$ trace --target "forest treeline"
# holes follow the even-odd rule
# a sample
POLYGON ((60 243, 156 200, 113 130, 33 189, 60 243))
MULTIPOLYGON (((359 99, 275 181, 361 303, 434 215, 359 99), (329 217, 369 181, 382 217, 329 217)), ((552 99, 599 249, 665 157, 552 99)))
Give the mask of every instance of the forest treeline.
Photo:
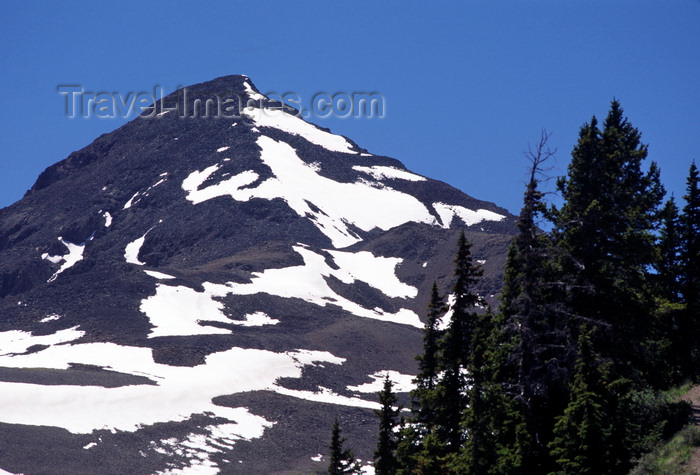
MULTIPOLYGON (((374 466, 377 474, 626 474, 637 459, 688 421, 688 405, 669 400, 664 391, 687 380, 696 381, 700 372, 700 278, 700 194, 697 165, 691 163, 684 196, 678 204, 673 196, 666 200, 657 164, 644 165, 648 149, 615 100, 601 128, 595 117, 581 127, 566 176, 559 179, 556 188, 563 201, 560 206, 547 205, 540 185, 553 152, 548 148, 546 131, 537 146, 529 151, 530 172, 516 234, 508 253, 499 308, 488 308, 474 290, 482 275, 463 232, 458 241, 453 288, 440 290, 434 283, 430 301, 409 416, 399 411, 388 378, 380 395, 379 434, 374 466), (451 294, 449 309, 445 292, 451 294)), ((342 442, 336 421, 329 474, 358 471, 342 442)))

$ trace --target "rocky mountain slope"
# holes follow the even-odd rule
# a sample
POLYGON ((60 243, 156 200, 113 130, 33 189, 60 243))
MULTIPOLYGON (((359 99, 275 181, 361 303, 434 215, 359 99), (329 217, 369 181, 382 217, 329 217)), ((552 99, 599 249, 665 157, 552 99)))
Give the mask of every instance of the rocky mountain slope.
POLYGON ((420 351, 422 321, 432 280, 449 289, 457 233, 464 228, 486 273, 479 292, 491 300, 499 290, 506 247, 515 230, 515 218, 502 208, 473 198, 441 182, 411 173, 396 159, 372 155, 353 142, 302 120, 295 112, 263 97, 246 76, 228 76, 175 92, 146 113, 45 170, 22 200, 0 211, 0 468, 15 473, 290 473, 324 471, 331 425, 336 415, 358 457, 368 464, 375 445, 377 392, 387 372, 405 394, 416 371, 414 356, 420 351), (235 113, 217 117, 193 116, 198 106, 223 97, 235 113))

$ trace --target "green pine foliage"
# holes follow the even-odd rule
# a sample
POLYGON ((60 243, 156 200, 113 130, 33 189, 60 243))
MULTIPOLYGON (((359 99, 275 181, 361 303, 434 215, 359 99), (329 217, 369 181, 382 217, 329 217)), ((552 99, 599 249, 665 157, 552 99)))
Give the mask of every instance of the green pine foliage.
POLYGON ((353 451, 348 448, 342 448, 346 439, 340 435, 342 431, 336 417, 332 429, 331 441, 329 446, 330 452, 330 458, 328 470, 328 475, 342 475, 359 473, 360 469, 359 464, 355 459, 353 451))
POLYGON ((658 289, 657 295, 669 302, 676 303, 681 301, 681 287, 680 283, 681 267, 681 252, 682 248, 680 230, 679 210, 672 195, 661 210, 661 228, 657 247, 658 255, 655 265, 658 289))
POLYGON ((489 311, 478 316, 472 339, 472 350, 466 370, 468 375, 467 406, 462 417, 462 426, 466 439, 454 466, 457 473, 483 474, 518 473, 522 471, 524 454, 518 436, 525 432, 525 423, 520 409, 520 405, 506 395, 497 377, 499 365, 498 338, 498 325, 492 313, 489 311))
POLYGON ((435 426, 436 422, 434 418, 436 412, 435 407, 435 389, 438 381, 439 367, 439 347, 443 332, 438 329, 439 322, 447 310, 444 299, 440 294, 436 283, 434 282, 431 291, 431 299, 428 307, 427 318, 423 338, 423 352, 416 357, 419 365, 419 371, 414 381, 416 388, 412 394, 417 420, 427 426, 435 426))
POLYGON ((624 118, 622 109, 618 101, 613 101, 603 129, 599 129, 595 117, 582 127, 577 145, 574 149, 567 176, 558 182, 558 189, 565 201, 561 209, 553 208, 551 214, 554 224, 553 237, 557 246, 566 252, 567 259, 562 262, 563 273, 574 278, 570 303, 573 313, 579 316, 579 322, 590 322, 608 330, 597 333, 599 351, 611 354, 616 360, 634 363, 617 369, 643 372, 644 356, 639 354, 637 342, 643 340, 648 324, 637 319, 653 307, 653 296, 649 282, 649 270, 656 260, 656 241, 655 232, 658 222, 658 209, 664 192, 660 182, 658 166, 652 162, 646 172, 641 166, 647 155, 647 146, 642 144, 640 132, 624 118))
POLYGON ((681 212, 672 198, 661 208, 664 193, 657 165, 642 166, 648 154, 639 131, 625 118, 620 104, 614 100, 601 129, 595 117, 581 128, 567 174, 556 183, 564 204, 547 208, 540 186, 547 162, 554 154, 547 146, 548 134, 544 131, 537 147, 529 152, 530 172, 516 234, 508 252, 499 312, 483 307, 475 289, 482 272, 474 263, 464 231, 460 234, 455 262, 454 299, 448 312, 437 284, 433 284, 412 402, 412 416, 397 423, 390 383, 379 396, 382 408, 376 463, 377 473, 416 474, 626 474, 641 457, 682 427, 689 417, 689 405, 669 399, 663 391, 687 378, 700 377, 700 209, 700 177, 695 163, 691 166, 681 212), (449 314, 449 328, 440 332, 438 323, 449 314), (549 220, 550 232, 542 231, 541 220, 549 220))
POLYGON ((558 473, 577 475, 589 474, 602 475, 611 472, 609 457, 609 447, 612 429, 610 425, 610 420, 606 417, 605 402, 596 387, 605 378, 592 347, 591 330, 584 327, 580 331, 578 341, 579 353, 575 368, 575 373, 571 387, 571 395, 569 403, 562 414, 557 418, 554 430, 554 438, 549 444, 551 454, 559 468, 558 473))
POLYGON ((381 409, 375 411, 379 419, 379 433, 377 449, 374 454, 374 464, 376 475, 392 475, 396 474, 398 467, 396 456, 397 444, 397 437, 395 430, 398 424, 397 418, 399 414, 399 409, 395 407, 397 401, 397 397, 392 391, 393 384, 387 375, 384 381, 383 389, 378 393, 381 409))
POLYGON ((682 343, 682 347, 691 352, 689 370, 692 376, 696 378, 700 376, 700 339, 697 335, 700 330, 700 194, 700 182, 697 165, 693 162, 690 168, 684 197, 685 203, 679 220, 681 248, 680 256, 680 290, 685 308, 681 315, 681 325, 685 338, 682 343))
POLYGON ((688 309, 696 315, 700 312, 700 182, 698 169, 694 161, 690 167, 684 199, 686 203, 680 218, 680 231, 682 243, 681 260, 681 292, 688 309))
POLYGON ((452 313, 448 327, 440 343, 440 363, 438 367, 443 372, 435 388, 436 406, 436 427, 437 435, 445 454, 458 452, 464 440, 464 435, 461 429, 461 417, 467 403, 465 394, 467 386, 466 373, 465 369, 471 352, 471 339, 475 328, 477 316, 475 308, 482 301, 473 289, 482 274, 479 264, 474 264, 471 253, 471 246, 462 230, 459 236, 457 253, 455 261, 455 283, 453 287, 454 302, 451 309, 452 313))
POLYGON ((526 423, 526 430, 520 430, 515 446, 522 455, 522 470, 527 473, 540 472, 549 466, 546 442, 551 436, 555 417, 562 410, 568 394, 569 372, 575 353, 571 343, 565 295, 563 288, 567 277, 559 275, 558 266, 561 252, 553 244, 552 239, 538 228, 537 221, 545 214, 544 195, 539 189, 539 179, 554 154, 547 146, 548 134, 544 131, 537 147, 526 154, 530 164, 530 177, 524 196, 523 205, 518 222, 518 232, 510 246, 505 269, 504 288, 501 298, 501 351, 505 353, 500 362, 500 381, 505 390, 518 405, 520 414, 526 423))

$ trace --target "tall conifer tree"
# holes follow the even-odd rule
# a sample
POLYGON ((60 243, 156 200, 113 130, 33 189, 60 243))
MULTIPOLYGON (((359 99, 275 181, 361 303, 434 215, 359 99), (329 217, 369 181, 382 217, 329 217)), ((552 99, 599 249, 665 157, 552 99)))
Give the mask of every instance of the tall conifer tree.
MULTIPOLYGON (((561 209, 552 209, 555 242, 572 258, 564 263, 563 272, 577 277, 571 292, 573 311, 582 321, 593 322, 606 331, 597 334, 606 338, 600 339, 600 349, 612 350, 612 356, 619 362, 631 361, 638 371, 644 356, 639 354, 639 344, 645 337, 650 322, 639 321, 653 305, 648 269, 654 264, 656 253, 654 231, 657 225, 658 210, 664 191, 660 184, 658 167, 652 161, 647 172, 642 170, 642 163, 647 155, 647 146, 642 144, 640 132, 624 118, 622 109, 617 101, 613 101, 602 131, 598 129, 596 118, 582 127, 577 145, 574 149, 567 176, 558 182, 558 187, 565 202, 561 209)), ((626 370, 630 366, 625 364, 617 367, 626 370)))
POLYGON ((384 382, 383 389, 379 393, 379 402, 382 409, 374 411, 379 418, 379 432, 377 449, 374 454, 374 467, 377 475, 392 475, 396 474, 398 468, 398 464, 396 459, 397 437, 394 430, 397 425, 397 418, 399 413, 399 409, 394 409, 398 399, 392 390, 393 385, 387 374, 384 382))
POLYGON ((565 279, 555 274, 552 269, 559 253, 553 245, 549 236, 538 228, 537 222, 546 210, 543 201, 544 194, 539 190, 540 177, 547 171, 548 162, 555 154, 547 145, 549 135, 544 130, 537 146, 525 153, 530 163, 529 177, 518 222, 518 231, 509 248, 505 271, 504 288, 501 298, 501 348, 508 353, 501 358, 500 379, 509 396, 518 404, 522 416, 527 422, 527 431, 520 431, 518 440, 513 442, 523 456, 522 468, 526 473, 546 470, 548 454, 546 444, 551 435, 555 416, 561 411, 568 392, 568 369, 576 353, 570 342, 561 286, 565 279))
POLYGON ((666 203, 661 212, 661 229, 659 239, 659 253, 658 260, 655 266, 657 272, 658 290, 660 297, 670 302, 679 302, 681 298, 680 278, 681 270, 681 241, 679 215, 679 211, 673 196, 666 203))
POLYGON ((342 475, 359 473, 360 466, 355 459, 353 451, 347 448, 342 448, 346 439, 340 435, 342 431, 336 417, 332 429, 331 441, 329 446, 330 452, 330 458, 328 470, 328 475, 342 475))
POLYGON ((417 421, 429 425, 435 425, 433 420, 435 413, 435 390, 438 378, 439 366, 439 344, 443 332, 438 329, 439 322, 446 312, 446 306, 443 298, 440 294, 436 282, 434 282, 431 289, 431 297, 427 313, 427 319, 424 330, 423 339, 423 352, 416 357, 419 364, 419 372, 415 379, 416 389, 412 392, 417 421))
POLYGON ((681 226, 681 284, 683 299, 689 311, 697 316, 700 311, 700 182, 698 169, 694 161, 690 168, 686 186, 685 203, 680 220, 681 226))
POLYGON ((603 377, 591 342, 591 329, 583 328, 579 334, 578 342, 579 350, 569 403, 562 415, 556 419, 555 438, 549 445, 553 456, 562 473, 575 475, 584 474, 598 475, 612 472, 609 456, 610 423, 607 419, 604 398, 597 389, 603 377))
POLYGON ((692 365, 690 369, 691 377, 700 378, 700 349, 698 345, 700 339, 697 335, 700 330, 700 181, 697 165, 693 162, 690 168, 686 186, 685 202, 680 219, 680 235, 681 247, 680 270, 680 288, 685 309, 683 313, 683 323, 686 333, 685 344, 689 351, 692 365))
POLYGON ((476 321, 475 306, 482 301, 473 288, 483 273, 481 268, 472 261, 471 246, 462 230, 458 240, 458 247, 455 263, 455 283, 453 287, 454 302, 451 309, 452 315, 441 345, 441 364, 442 376, 436 388, 437 406, 437 436, 444 445, 446 453, 457 453, 464 439, 460 425, 462 413, 466 406, 466 379, 465 370, 471 350, 471 339, 476 321))

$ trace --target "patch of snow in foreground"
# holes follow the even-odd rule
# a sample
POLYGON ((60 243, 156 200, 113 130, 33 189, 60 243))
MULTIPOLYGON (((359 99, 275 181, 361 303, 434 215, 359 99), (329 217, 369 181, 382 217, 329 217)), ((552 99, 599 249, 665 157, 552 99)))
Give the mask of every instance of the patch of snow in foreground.
POLYGON ((426 178, 407 171, 388 166, 373 166, 369 167, 363 166, 353 166, 352 168, 357 171, 370 175, 376 180, 389 179, 398 179, 410 181, 426 181, 426 178))
POLYGON ((361 182, 351 183, 340 183, 318 174, 314 168, 301 160, 294 149, 286 143, 276 141, 264 135, 257 138, 257 143, 261 148, 261 160, 271 169, 274 176, 262 182, 256 187, 247 187, 260 178, 258 174, 250 170, 246 171, 213 185, 199 189, 203 184, 220 166, 214 165, 201 171, 194 171, 183 181, 182 188, 188 192, 187 199, 196 204, 220 196, 229 196, 238 201, 248 201, 255 198, 272 200, 281 197, 299 216, 309 218, 317 228, 331 240, 335 248, 346 247, 362 240, 351 229, 352 224, 365 232, 376 228, 387 230, 411 221, 437 225, 436 219, 421 202, 411 195, 397 191, 385 186, 378 188, 370 183, 361 182))
POLYGON ((47 253, 42 254, 42 259, 48 260, 53 263, 57 264, 63 261, 62 266, 49 278, 47 282, 54 282, 59 274, 73 266, 83 258, 83 254, 86 242, 92 239, 92 235, 87 241, 80 244, 76 244, 66 241, 61 237, 59 235, 58 240, 68 249, 68 254, 61 256, 51 256, 47 253))
POLYGON ((374 380, 374 381, 357 386, 348 386, 347 389, 354 392, 365 393, 376 393, 383 390, 384 381, 387 375, 388 375, 393 384, 393 392, 398 393, 407 393, 415 389, 415 384, 412 382, 416 375, 407 375, 391 370, 377 372, 368 376, 374 380))
POLYGON ((316 362, 336 363, 340 359, 327 352, 305 350, 298 357, 295 352, 279 353, 264 350, 236 348, 208 355, 204 363, 194 367, 170 366, 154 362, 151 348, 121 346, 113 343, 87 343, 81 344, 55 345, 32 354, 0 356, 1 367, 68 369, 71 363, 95 365, 118 372, 149 377, 158 384, 136 385, 109 388, 94 386, 74 386, 64 385, 46 386, 22 383, 0 382, 0 423, 61 427, 73 433, 84 434, 101 429, 133 432, 144 426, 162 422, 187 420, 194 414, 210 413, 210 417, 222 417, 237 425, 224 429, 228 433, 234 433, 243 438, 258 437, 271 423, 248 413, 246 409, 224 407, 213 404, 212 399, 221 395, 250 391, 272 389, 279 378, 301 378, 303 366, 299 361, 311 358, 316 362))
POLYGON ((291 134, 300 136, 312 143, 320 146, 330 151, 346 153, 355 153, 354 148, 346 138, 323 130, 295 115, 292 115, 278 109, 261 108, 244 108, 242 112, 251 119, 257 127, 271 127, 291 134))
POLYGON ((436 203, 432 203, 434 208, 440 217, 442 222, 442 227, 446 229, 450 227, 451 223, 455 216, 461 219, 468 227, 483 221, 502 221, 506 216, 484 209, 472 210, 456 205, 451 205, 439 202, 436 203))

